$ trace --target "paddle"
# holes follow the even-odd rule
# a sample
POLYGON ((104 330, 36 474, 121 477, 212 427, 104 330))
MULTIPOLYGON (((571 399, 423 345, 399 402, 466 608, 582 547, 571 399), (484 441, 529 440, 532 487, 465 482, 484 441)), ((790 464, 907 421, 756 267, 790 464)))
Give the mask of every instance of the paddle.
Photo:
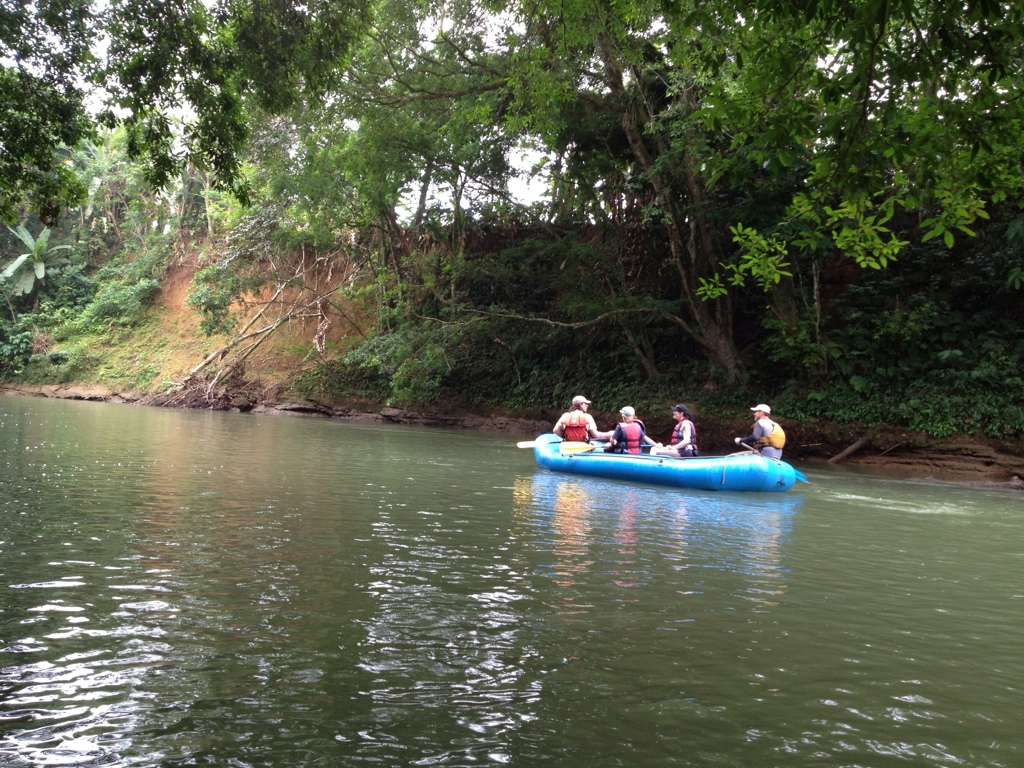
POLYGON ((559 447, 560 453, 567 454, 573 454, 594 451, 597 447, 592 444, 581 442, 574 442, 570 441, 561 443, 559 447))
MULTIPOLYGON (((595 450, 597 446, 585 442, 566 441, 559 443, 559 452, 565 454, 570 454, 587 452, 595 450)), ((535 441, 521 441, 517 443, 517 447, 522 449, 535 447, 538 443, 535 441)))
MULTIPOLYGON (((563 453, 574 452, 583 452, 597 449, 594 445, 582 442, 566 441, 561 444, 561 450, 563 453)), ((539 443, 535 440, 517 441, 517 448, 524 449, 533 448, 539 443)), ((594 438, 599 442, 605 442, 607 438, 594 438)))

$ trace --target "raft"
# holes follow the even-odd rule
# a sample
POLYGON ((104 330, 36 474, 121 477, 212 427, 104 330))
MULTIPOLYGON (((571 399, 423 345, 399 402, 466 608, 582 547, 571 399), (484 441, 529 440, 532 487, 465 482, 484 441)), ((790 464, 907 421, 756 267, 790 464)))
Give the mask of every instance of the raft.
POLYGON ((556 435, 551 433, 537 436, 533 446, 536 460, 540 468, 562 473, 652 484, 686 489, 753 492, 785 492, 799 480, 806 483, 806 478, 786 462, 752 453, 680 459, 666 456, 659 456, 604 453, 601 444, 593 450, 585 443, 566 442, 556 435))

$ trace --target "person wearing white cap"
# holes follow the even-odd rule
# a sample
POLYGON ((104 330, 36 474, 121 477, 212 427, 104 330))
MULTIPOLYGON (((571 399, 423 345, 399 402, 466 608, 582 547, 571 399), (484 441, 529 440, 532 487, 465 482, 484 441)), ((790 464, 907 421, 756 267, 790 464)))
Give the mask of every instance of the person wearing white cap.
POLYGON ((762 455, 771 458, 782 459, 782 450, 786 441, 785 432, 779 424, 768 418, 771 412, 771 407, 764 403, 751 407, 755 420, 752 434, 743 438, 734 438, 737 444, 756 446, 755 450, 762 455))
POLYGON ((612 435, 612 431, 604 432, 598 431, 595 420, 588 412, 590 401, 581 394, 573 398, 570 410, 562 414, 554 426, 552 432, 567 441, 573 441, 588 442, 592 439, 606 439, 612 435))

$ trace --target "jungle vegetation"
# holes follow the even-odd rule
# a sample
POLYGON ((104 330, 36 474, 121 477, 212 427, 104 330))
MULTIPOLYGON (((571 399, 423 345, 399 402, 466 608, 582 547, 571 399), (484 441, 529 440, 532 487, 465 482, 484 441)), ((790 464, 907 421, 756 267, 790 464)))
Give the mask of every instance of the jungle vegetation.
POLYGON ((296 388, 313 398, 359 394, 390 401, 486 403, 519 408, 559 406, 582 390, 609 407, 699 400, 705 409, 729 409, 768 399, 789 418, 894 424, 935 434, 1017 434, 1024 430, 1024 221, 1022 188, 1024 7, 996 0, 762 0, 742 5, 719 0, 377 2, 373 0, 225 0, 219 2, 45 0, 0 7, 0 213, 8 226, 0 243, 5 312, 0 315, 0 371, 6 379, 88 376, 98 363, 88 334, 125 334, 142 318, 172 256, 191 244, 206 255, 189 299, 209 331, 234 339, 217 359, 198 361, 193 376, 211 386, 239 369, 249 351, 281 323, 300 315, 351 328, 343 344, 319 334, 296 388))

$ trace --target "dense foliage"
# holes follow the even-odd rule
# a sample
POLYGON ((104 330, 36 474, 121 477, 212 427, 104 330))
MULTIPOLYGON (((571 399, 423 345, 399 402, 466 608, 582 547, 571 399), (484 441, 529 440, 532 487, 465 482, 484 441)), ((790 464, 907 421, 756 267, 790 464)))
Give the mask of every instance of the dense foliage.
POLYGON ((196 0, 169 2, 162 0, 42 0, 0 4, 0 189, 0 219, 11 223, 22 201, 51 226, 61 211, 84 200, 85 189, 66 163, 67 151, 93 135, 96 119, 108 127, 124 124, 130 156, 147 160, 142 172, 154 186, 163 187, 187 166, 216 173, 216 182, 244 198, 248 189, 239 164, 249 133, 248 103, 260 111, 282 112, 301 99, 322 99, 340 79, 349 50, 365 26, 368 8, 361 0, 319 0, 267 2, 260 0, 226 0, 213 6, 196 0), (102 105, 102 115, 89 117, 88 103, 102 105))
POLYGON ((92 67, 82 26, 93 6, 54 1, 2 24, 7 78, 42 78, 39 87, 71 108, 67 135, 40 134, 32 151, 10 139, 46 106, 12 102, 2 122, 4 215, 23 214, 1 253, 8 313, 0 323, 0 354, 7 376, 69 364, 60 349, 86 333, 116 333, 139 321, 171 255, 191 242, 208 254, 190 295, 207 331, 249 339, 255 330, 240 312, 259 295, 290 303, 285 317, 343 317, 356 333, 333 350, 319 334, 300 388, 314 397, 359 393, 399 401, 485 402, 520 407, 557 407, 582 390, 610 410, 627 401, 647 410, 684 398, 721 411, 771 397, 782 414, 804 419, 893 423, 942 435, 980 431, 994 436, 1024 430, 1022 306, 1024 226, 1020 146, 1024 109, 1017 64, 1024 50, 1024 12, 1017 4, 911 0, 899 3, 761 0, 741 10, 725 2, 512 3, 269 4, 240 0, 217 7, 120 0, 103 13, 110 54, 92 67), (123 129, 84 145, 88 124, 71 73, 102 72, 123 129), (175 134, 177 104, 194 113, 175 134), (528 198, 513 193, 527 177, 534 182, 528 198))

